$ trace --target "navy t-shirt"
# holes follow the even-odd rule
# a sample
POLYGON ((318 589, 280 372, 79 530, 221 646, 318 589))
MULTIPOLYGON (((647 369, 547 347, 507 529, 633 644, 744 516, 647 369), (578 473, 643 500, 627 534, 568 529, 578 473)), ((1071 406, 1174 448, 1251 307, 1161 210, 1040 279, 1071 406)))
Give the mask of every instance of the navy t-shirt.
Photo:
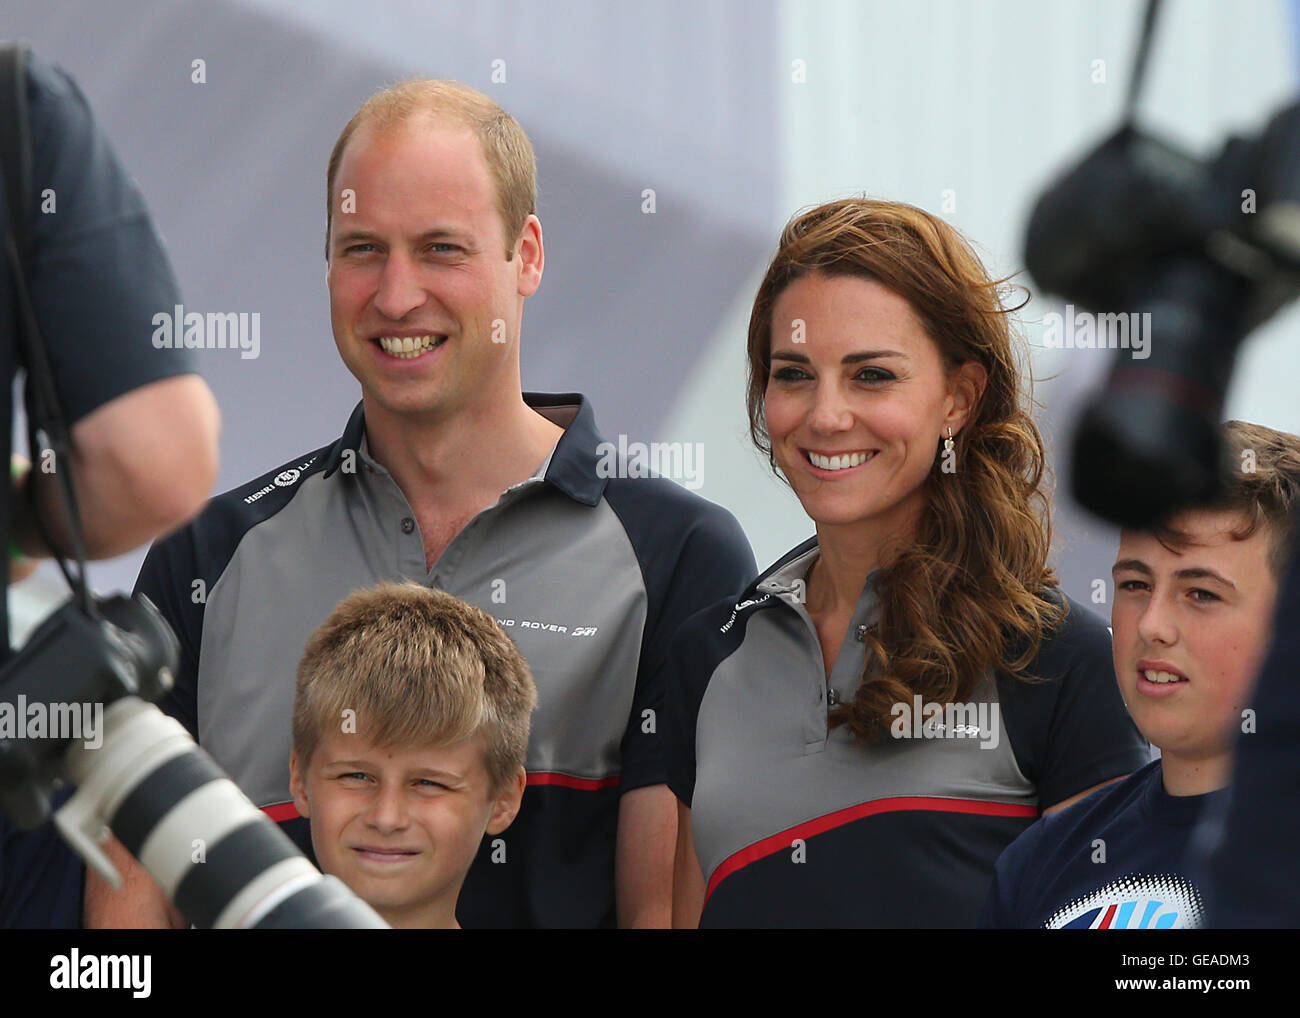
POLYGON ((1099 790, 1062 812, 1043 817, 1012 843, 998 860, 992 885, 979 918, 980 928, 1149 929, 1194 928, 1203 925, 1204 909, 1200 891, 1188 876, 1188 850, 1198 819, 1225 791, 1193 796, 1171 796, 1163 788, 1161 760, 1156 760, 1123 780, 1099 790))
MULTIPOLYGON (((109 401, 142 385, 195 370, 191 351, 157 351, 152 343, 154 313, 170 310, 181 299, 172 271, 136 185, 119 161, 75 82, 64 71, 29 53, 27 94, 31 152, 31 205, 25 210, 31 246, 27 284, 65 419, 71 425, 109 401)), ((80 926, 82 865, 49 821, 33 833, 14 827, 0 814, 0 928, 63 928, 80 926)), ((8 448, 11 441, 10 380, 22 358, 15 348, 12 284, 6 267, 0 268, 0 441, 8 448)), ((8 541, 11 504, 0 497, 0 541, 8 541)), ((0 238, 11 215, 4 188, 0 186, 0 238)), ((0 659, 9 654, 7 627, 0 641, 0 659)), ((5 571, 0 569, 0 604, 6 591, 5 571)), ((55 800, 56 809, 68 797, 66 789, 55 800)))

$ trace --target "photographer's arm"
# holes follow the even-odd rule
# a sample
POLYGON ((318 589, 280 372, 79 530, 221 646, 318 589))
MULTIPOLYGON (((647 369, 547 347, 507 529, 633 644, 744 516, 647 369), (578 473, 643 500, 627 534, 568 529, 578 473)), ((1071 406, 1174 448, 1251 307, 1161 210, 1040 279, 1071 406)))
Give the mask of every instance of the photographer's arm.
MULTIPOLYGON (((181 375, 144 385, 115 398, 81 419, 72 429, 74 449, 72 469, 89 558, 102 558, 120 554, 181 525, 201 508, 215 482, 219 412, 207 385, 197 375, 181 375)), ((116 891, 94 871, 86 871, 84 921, 88 928, 184 928, 188 925, 145 869, 113 838, 104 849, 123 878, 123 887, 116 891)), ((50 473, 37 460, 24 483, 35 484, 31 496, 16 500, 13 535, 20 548, 28 555, 49 554, 34 525, 33 500, 48 534, 65 549, 69 548, 66 516, 56 489, 58 463, 50 473)))
MULTIPOLYGON (((216 477, 219 412, 209 388, 198 375, 188 374, 163 379, 128 391, 81 418, 72 428, 72 469, 88 558, 95 559, 118 556, 181 525, 200 510, 210 493, 216 477)), ((44 528, 65 554, 70 551, 67 520, 57 488, 60 464, 46 456, 34 462, 24 484, 35 486, 16 500, 12 536, 21 551, 33 558, 50 554, 37 530, 33 513, 39 513, 44 528)))

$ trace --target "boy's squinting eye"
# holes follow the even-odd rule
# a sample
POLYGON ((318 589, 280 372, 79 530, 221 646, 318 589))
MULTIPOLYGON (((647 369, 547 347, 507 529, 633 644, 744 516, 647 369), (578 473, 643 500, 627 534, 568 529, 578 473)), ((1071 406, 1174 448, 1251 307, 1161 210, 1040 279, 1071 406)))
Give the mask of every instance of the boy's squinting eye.
POLYGON ((1222 600, 1219 596, 1203 588, 1194 588, 1188 592, 1192 595, 1194 601, 1201 604, 1216 602, 1222 600), (1203 597, 1198 595, 1205 595, 1203 597))
POLYGON ((1149 589, 1148 584, 1144 581, 1132 579, 1117 582, 1117 588, 1124 591, 1135 592, 1149 589))

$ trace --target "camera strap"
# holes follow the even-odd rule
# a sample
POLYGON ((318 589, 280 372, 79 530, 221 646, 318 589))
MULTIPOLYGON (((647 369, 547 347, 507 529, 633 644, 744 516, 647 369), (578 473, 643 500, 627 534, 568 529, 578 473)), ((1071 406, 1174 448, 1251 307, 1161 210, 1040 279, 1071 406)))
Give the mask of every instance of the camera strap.
POLYGON ((53 453, 53 471, 66 508, 72 555, 78 567, 75 577, 42 523, 39 512, 32 512, 36 526, 86 613, 97 618, 86 580, 84 540, 71 472, 71 442, 28 289, 25 266, 29 265, 32 251, 28 212, 31 192, 31 155, 27 100, 26 45, 20 42, 0 44, 0 171, 4 177, 8 227, 4 240, 17 311, 15 326, 26 374, 27 431, 33 471, 46 469, 45 452, 53 453))

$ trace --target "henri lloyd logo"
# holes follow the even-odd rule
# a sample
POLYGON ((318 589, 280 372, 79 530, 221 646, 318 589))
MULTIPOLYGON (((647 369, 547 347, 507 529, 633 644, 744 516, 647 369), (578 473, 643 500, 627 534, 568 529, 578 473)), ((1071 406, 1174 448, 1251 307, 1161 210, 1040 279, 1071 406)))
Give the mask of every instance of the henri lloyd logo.
POLYGON ((86 749, 98 749, 102 744, 104 703, 73 703, 33 701, 29 702, 24 694, 19 694, 14 702, 0 702, 0 739, 37 739, 82 740, 86 749))
POLYGON ((763 603, 771 599, 773 595, 769 594, 765 594, 760 597, 743 601, 736 604, 729 619, 719 630, 720 633, 726 633, 731 629, 735 622, 739 612, 749 607, 763 603))
POLYGON ((898 702, 891 707, 890 735, 896 739, 981 739, 980 749, 996 748, 1000 741, 1000 705, 996 703, 923 703, 920 694, 913 696, 912 703, 898 702))
POLYGON ((175 305, 172 312, 158 312, 151 319, 155 328, 151 339, 156 349, 224 349, 241 350, 241 359, 256 359, 260 353, 260 313, 213 313, 185 312, 183 305, 175 305))
POLYGON ((270 483, 242 499, 247 504, 251 504, 279 488, 291 487, 297 483, 305 470, 309 468, 314 462, 316 457, 314 456, 294 467, 284 470, 277 474, 270 483))

